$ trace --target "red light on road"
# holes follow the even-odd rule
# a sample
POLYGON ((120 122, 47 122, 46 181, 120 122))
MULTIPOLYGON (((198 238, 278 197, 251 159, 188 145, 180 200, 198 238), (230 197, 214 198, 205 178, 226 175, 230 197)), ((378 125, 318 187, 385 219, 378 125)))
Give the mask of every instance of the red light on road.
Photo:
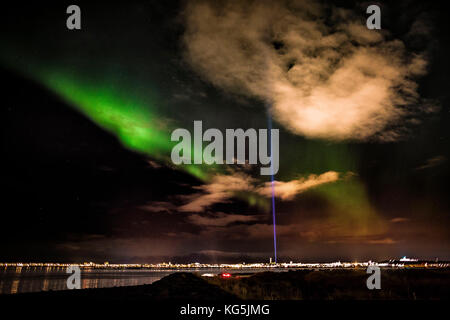
POLYGON ((230 278, 231 276, 231 274, 229 273, 222 273, 221 276, 223 278, 230 278))

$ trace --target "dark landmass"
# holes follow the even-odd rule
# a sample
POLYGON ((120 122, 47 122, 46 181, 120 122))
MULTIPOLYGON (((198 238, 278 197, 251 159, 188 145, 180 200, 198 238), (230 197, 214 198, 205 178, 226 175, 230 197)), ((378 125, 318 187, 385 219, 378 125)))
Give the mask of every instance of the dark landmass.
POLYGON ((381 290, 369 290, 366 284, 367 278, 371 275, 366 273, 366 269, 327 269, 325 270, 304 270, 284 272, 269 272, 257 273, 249 277, 227 279, 213 278, 207 281, 243 299, 256 300, 441 300, 450 298, 450 269, 381 269, 381 290))
POLYGON ((366 281, 369 276, 364 269, 343 270, 333 269, 330 270, 304 270, 284 272, 264 272, 246 276, 235 275, 229 279, 224 279, 219 277, 209 278, 203 278, 193 273, 176 273, 168 276, 150 285, 146 285, 123 287, 30 293, 0 296, 0 300, 69 300, 147 300, 151 301, 162 300, 224 301, 253 300, 447 300, 450 296, 450 269, 383 269, 381 273, 381 290, 367 290, 366 281))

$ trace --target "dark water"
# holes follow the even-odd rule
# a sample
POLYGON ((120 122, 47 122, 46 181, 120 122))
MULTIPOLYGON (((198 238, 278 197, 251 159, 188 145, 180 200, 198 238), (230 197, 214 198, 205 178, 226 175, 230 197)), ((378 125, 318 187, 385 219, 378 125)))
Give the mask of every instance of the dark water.
MULTIPOLYGON (((66 273, 66 268, 62 267, 0 267, 0 294, 9 294, 55 290, 67 290, 67 278, 71 275, 66 273)), ((177 272, 194 272, 200 274, 208 273, 217 274, 223 271, 219 269, 186 269, 178 271, 176 270, 150 270, 146 269, 134 270, 96 269, 81 269, 81 288, 98 288, 122 286, 133 286, 137 285, 150 284, 170 274, 177 272)), ((229 272, 237 272, 241 273, 246 272, 241 270, 226 271, 229 272)), ((251 270, 252 273, 258 270, 251 270)))

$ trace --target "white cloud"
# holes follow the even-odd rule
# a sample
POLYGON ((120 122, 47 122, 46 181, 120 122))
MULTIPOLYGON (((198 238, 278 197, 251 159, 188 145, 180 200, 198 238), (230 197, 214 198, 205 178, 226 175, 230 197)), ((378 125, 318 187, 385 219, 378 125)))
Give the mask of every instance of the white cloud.
POLYGON ((234 1, 218 4, 211 2, 193 1, 188 3, 185 11, 186 31, 184 37, 186 58, 193 68, 215 85, 229 91, 259 98, 268 103, 276 119, 294 133, 310 137, 341 140, 346 139, 365 140, 375 135, 390 140, 398 138, 399 133, 391 130, 383 135, 383 131, 389 126, 399 122, 410 112, 404 107, 419 103, 415 78, 425 73, 426 61, 423 56, 408 53, 401 41, 395 39, 387 40, 382 32, 367 29, 360 19, 350 11, 333 7, 327 8, 315 1, 263 1, 234 1))

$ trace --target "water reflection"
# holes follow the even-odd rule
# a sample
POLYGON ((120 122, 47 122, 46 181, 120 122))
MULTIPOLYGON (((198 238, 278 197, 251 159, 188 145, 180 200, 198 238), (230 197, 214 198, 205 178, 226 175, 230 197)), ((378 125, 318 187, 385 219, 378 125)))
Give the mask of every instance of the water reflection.
MULTIPOLYGON (((67 279, 70 275, 66 273, 66 267, 0 267, 0 294, 9 294, 55 290, 67 290, 67 279)), ((138 270, 128 269, 82 269, 81 274, 81 285, 82 289, 89 288, 116 287, 121 286, 133 286, 137 285, 150 284, 172 273, 177 272, 176 270, 154 270, 142 269, 138 270)), ((189 269, 181 271, 188 272, 203 272, 219 273, 221 270, 189 269)))

